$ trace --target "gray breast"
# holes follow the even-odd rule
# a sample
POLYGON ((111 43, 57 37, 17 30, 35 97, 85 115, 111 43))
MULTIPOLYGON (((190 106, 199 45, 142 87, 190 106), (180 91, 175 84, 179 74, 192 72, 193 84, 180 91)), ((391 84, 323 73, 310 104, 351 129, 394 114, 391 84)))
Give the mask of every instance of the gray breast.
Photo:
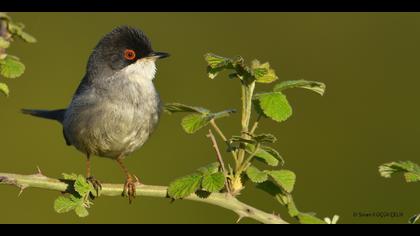
POLYGON ((160 114, 160 101, 159 96, 151 80, 140 78, 129 77, 126 75, 118 75, 117 78, 111 78, 105 82, 103 80, 100 85, 94 85, 82 92, 76 97, 75 97, 67 110, 63 124, 65 133, 71 144, 81 151, 87 153, 103 157, 116 158, 122 155, 126 156, 142 146, 146 142, 158 123, 160 114))

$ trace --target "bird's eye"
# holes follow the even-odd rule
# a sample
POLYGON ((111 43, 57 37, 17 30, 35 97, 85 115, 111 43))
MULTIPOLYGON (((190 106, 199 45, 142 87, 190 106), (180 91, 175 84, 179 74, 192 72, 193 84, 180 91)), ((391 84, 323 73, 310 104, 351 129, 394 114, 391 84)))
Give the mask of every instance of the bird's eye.
POLYGON ((133 60, 136 59, 136 55, 135 51, 130 49, 126 49, 124 53, 124 55, 125 59, 129 60, 133 60))

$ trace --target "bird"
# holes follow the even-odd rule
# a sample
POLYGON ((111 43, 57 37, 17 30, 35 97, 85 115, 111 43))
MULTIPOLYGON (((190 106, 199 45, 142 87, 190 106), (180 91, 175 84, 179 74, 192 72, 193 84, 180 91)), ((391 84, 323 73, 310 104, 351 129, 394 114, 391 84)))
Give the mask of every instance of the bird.
POLYGON ((94 49, 89 57, 85 74, 76 90, 70 103, 67 108, 54 110, 22 109, 22 113, 38 117, 57 121, 63 126, 63 134, 66 144, 74 147, 86 155, 86 178, 95 188, 97 192, 102 188, 101 183, 91 174, 91 157, 96 156, 114 160, 120 167, 125 175, 125 182, 122 196, 128 197, 130 205, 136 194, 136 185, 140 183, 137 177, 131 174, 123 162, 125 158, 143 146, 157 127, 161 116, 162 104, 159 94, 155 87, 154 82, 157 69, 156 60, 171 56, 167 53, 154 51, 150 40, 142 30, 129 26, 123 25, 115 28, 101 39, 94 49))

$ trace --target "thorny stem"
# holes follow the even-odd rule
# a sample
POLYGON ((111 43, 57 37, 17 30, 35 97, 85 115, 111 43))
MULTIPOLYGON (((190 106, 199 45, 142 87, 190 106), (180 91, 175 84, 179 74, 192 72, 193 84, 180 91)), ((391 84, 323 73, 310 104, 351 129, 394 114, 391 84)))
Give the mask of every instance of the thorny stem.
MULTIPOLYGON (((215 205, 232 211, 239 215, 239 219, 246 218, 251 218, 262 223, 271 224, 289 224, 277 215, 267 213, 246 204, 240 201, 235 197, 225 193, 213 193, 204 198, 193 194, 183 199, 215 205)), ((66 192, 70 187, 68 183, 58 179, 48 178, 40 173, 32 175, 24 175, 4 173, 0 173, 0 184, 5 184, 19 187, 21 190, 28 187, 32 187, 37 188, 62 192, 66 192)), ((169 198, 167 194, 167 187, 165 186, 137 185, 136 192, 137 196, 143 196, 163 198, 169 198)), ((123 191, 123 184, 102 184, 101 196, 121 196, 121 192, 123 191)))

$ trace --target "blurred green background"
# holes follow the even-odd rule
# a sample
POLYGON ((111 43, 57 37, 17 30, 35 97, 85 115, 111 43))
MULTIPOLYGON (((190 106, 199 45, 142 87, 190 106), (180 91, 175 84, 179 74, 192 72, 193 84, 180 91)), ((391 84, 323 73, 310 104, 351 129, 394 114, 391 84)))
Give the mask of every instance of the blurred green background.
MULTIPOLYGON (((164 101, 200 105, 215 110, 240 107, 240 90, 237 82, 220 78, 212 81, 206 77, 204 54, 210 52, 226 56, 241 55, 248 60, 256 58, 262 61, 269 61, 281 80, 303 79, 321 81, 327 83, 327 91, 324 97, 304 90, 291 90, 287 92, 295 114, 287 121, 280 124, 268 120, 260 126, 260 130, 278 135, 276 146, 286 160, 286 168, 297 172, 295 199, 301 211, 317 212, 320 217, 341 215, 340 223, 406 223, 409 217, 420 211, 418 201, 420 194, 420 185, 403 183, 402 178, 384 179, 378 175, 378 165, 392 160, 420 160, 420 112, 418 108, 420 79, 420 14, 416 13, 10 13, 14 20, 25 23, 27 30, 38 39, 38 43, 32 45, 16 41, 8 53, 18 55, 28 68, 23 77, 8 81, 12 96, 1 98, 0 172, 34 173, 38 165, 47 176, 59 177, 62 172, 85 173, 85 157, 73 148, 66 146, 58 123, 21 115, 19 108, 63 108, 67 106, 84 73, 88 56, 98 40, 115 26, 125 24, 142 28, 151 39, 156 50, 171 52, 172 58, 159 61, 156 85, 164 101), (353 212, 379 212, 404 212, 403 218, 353 218, 353 212)), ((73 213, 56 215, 52 206, 59 193, 36 189, 27 190, 17 199, 18 190, 9 186, 0 186, 1 204, 0 223, 234 223, 236 214, 217 207, 188 201, 177 201, 171 205, 169 200, 139 197, 131 206, 126 199, 105 197, 97 199, 88 218, 80 219, 73 213)), ((175 178, 190 173, 197 168, 214 160, 214 153, 204 130, 195 135, 187 135, 181 128, 179 115, 170 116, 165 114, 156 132, 144 147, 127 159, 126 164, 145 184, 166 185, 175 178)), ((285 210, 269 196, 249 186, 239 198, 243 201, 267 211, 277 210, 289 221, 285 210)), ((124 178, 117 165, 110 160, 95 158, 93 162, 93 173, 103 182, 123 182, 124 178)), ((218 122, 228 136, 239 132, 239 115, 218 122)), ((257 90, 263 91, 271 86, 260 86, 257 90)), ((241 223, 256 223, 244 219, 241 223)))

